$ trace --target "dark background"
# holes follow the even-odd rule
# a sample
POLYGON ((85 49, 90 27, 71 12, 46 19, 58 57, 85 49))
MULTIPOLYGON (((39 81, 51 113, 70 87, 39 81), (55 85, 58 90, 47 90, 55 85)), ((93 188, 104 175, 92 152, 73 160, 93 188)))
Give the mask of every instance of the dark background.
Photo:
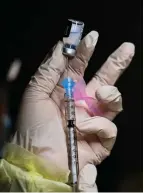
POLYGON ((123 96, 123 102, 124 110, 114 121, 118 128, 118 137, 111 156, 104 161, 98 168, 98 176, 97 183, 100 191, 142 191, 142 3, 140 0, 110 1, 80 1, 47 1, 50 3, 33 3, 22 1, 5 1, 0 3, 1 25, 1 62, 0 79, 1 83, 5 79, 5 75, 10 64, 14 58, 19 58, 22 62, 22 68, 18 78, 10 87, 10 112, 13 119, 13 132, 20 100, 25 87, 29 80, 31 75, 35 72, 40 63, 50 49, 58 40, 62 38, 66 20, 69 18, 85 21, 85 28, 84 35, 93 30, 97 30, 99 33, 99 40, 95 51, 85 75, 86 80, 88 81, 94 73, 102 64, 109 55, 123 42, 131 42, 135 44, 136 48, 136 54, 130 66, 125 72, 116 85, 119 89, 123 96))

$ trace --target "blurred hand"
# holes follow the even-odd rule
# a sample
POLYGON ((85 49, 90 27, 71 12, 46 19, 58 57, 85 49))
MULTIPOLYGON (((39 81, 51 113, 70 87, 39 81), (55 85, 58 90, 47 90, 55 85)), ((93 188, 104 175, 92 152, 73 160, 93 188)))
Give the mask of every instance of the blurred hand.
MULTIPOLYGON (((68 61, 62 53, 63 43, 59 42, 53 49, 52 55, 47 57, 40 66, 35 74, 32 78, 26 90, 23 100, 20 113, 18 125, 18 129, 14 137, 12 142, 21 146, 39 156, 43 157, 56 165, 66 171, 68 170, 68 161, 66 135, 66 123, 65 123, 63 99, 64 99, 64 90, 61 86, 61 82, 67 75, 77 81, 82 79, 86 68, 95 48, 98 38, 98 32, 92 31, 82 40, 78 49, 76 55, 73 59, 68 61)), ((110 55, 104 64, 87 85, 86 88, 87 95, 93 98, 104 106, 103 112, 103 116, 91 116, 84 104, 80 106, 76 106, 76 122, 78 137, 78 148, 80 172, 79 175, 79 191, 98 191, 95 183, 97 174, 97 171, 95 165, 99 164, 108 156, 109 156, 115 142, 117 134, 117 127, 111 122, 118 113, 122 111, 122 100, 121 95, 117 88, 113 86, 122 73, 129 65, 134 55, 135 46, 131 43, 124 43, 111 55, 110 55)))

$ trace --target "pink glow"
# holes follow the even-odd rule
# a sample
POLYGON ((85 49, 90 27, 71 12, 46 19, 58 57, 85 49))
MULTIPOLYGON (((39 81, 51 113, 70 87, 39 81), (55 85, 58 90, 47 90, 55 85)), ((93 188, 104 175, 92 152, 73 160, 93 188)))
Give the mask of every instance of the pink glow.
POLYGON ((91 115, 101 115, 101 112, 99 108, 97 107, 99 106, 97 102, 96 103, 96 99, 93 98, 88 96, 85 90, 86 88, 86 84, 84 80, 85 79, 81 79, 79 82, 77 82, 74 88, 74 97, 75 101, 77 101, 84 100, 88 107, 88 110, 91 115))

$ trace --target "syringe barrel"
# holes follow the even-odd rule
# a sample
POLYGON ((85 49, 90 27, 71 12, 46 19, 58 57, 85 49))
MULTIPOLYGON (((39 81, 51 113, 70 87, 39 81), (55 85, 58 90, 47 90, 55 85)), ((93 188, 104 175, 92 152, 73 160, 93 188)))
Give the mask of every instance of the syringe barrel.
POLYGON ((68 121, 68 142, 69 158, 69 165, 71 172, 70 178, 70 182, 73 188, 74 187, 75 187, 77 183, 78 179, 79 166, 78 163, 78 154, 77 143, 76 128, 74 124, 73 125, 73 121, 68 121))
POLYGON ((66 95, 65 96, 65 116, 67 121, 71 120, 75 121, 75 108, 74 99, 68 99, 66 95))
POLYGON ((64 79, 62 83, 62 85, 65 89, 65 113, 67 126, 68 138, 68 143, 69 167, 71 171, 70 176, 70 182, 72 186, 74 192, 75 190, 75 193, 77 188, 78 174, 79 170, 78 163, 78 153, 77 142, 77 138, 75 122, 75 102, 73 96, 73 91, 75 83, 74 82, 71 78, 67 77, 69 78, 64 79))
POLYGON ((73 96, 73 91, 75 83, 72 79, 68 77, 69 78, 64 79, 64 82, 63 80, 62 84, 65 89, 65 108, 66 120, 75 120, 75 104, 73 96))

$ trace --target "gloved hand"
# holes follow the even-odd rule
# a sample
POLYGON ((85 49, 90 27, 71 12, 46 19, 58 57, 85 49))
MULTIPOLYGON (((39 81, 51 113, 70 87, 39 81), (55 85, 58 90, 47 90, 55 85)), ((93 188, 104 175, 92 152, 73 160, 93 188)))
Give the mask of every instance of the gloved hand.
MULTIPOLYGON (((17 125, 18 129, 12 141, 39 156, 43 157, 56 165, 66 171, 68 170, 68 164, 67 145, 65 131, 66 126, 64 114, 63 100, 64 98, 64 90, 61 86, 61 82, 65 77, 69 76, 78 81, 82 79, 84 72, 93 53, 98 39, 98 32, 92 31, 82 40, 79 46, 75 57, 67 63, 67 59, 62 53, 63 42, 59 41, 58 43, 53 49, 52 55, 48 55, 42 63, 35 74, 32 78, 25 92, 17 125)), ((131 43, 124 43, 111 55, 110 55, 104 64, 87 85, 86 88, 87 95, 102 103, 103 112, 103 116, 90 116, 87 108, 84 103, 78 104, 76 108, 76 123, 78 135, 78 148, 80 172, 79 175, 79 191, 97 191, 97 187, 95 183, 97 175, 96 165, 100 164, 107 156, 109 156, 115 142, 117 134, 117 129, 114 123, 111 122, 118 113, 122 111, 122 100, 121 95, 117 88, 113 86, 122 73, 129 65, 134 55, 135 46, 131 43)))

